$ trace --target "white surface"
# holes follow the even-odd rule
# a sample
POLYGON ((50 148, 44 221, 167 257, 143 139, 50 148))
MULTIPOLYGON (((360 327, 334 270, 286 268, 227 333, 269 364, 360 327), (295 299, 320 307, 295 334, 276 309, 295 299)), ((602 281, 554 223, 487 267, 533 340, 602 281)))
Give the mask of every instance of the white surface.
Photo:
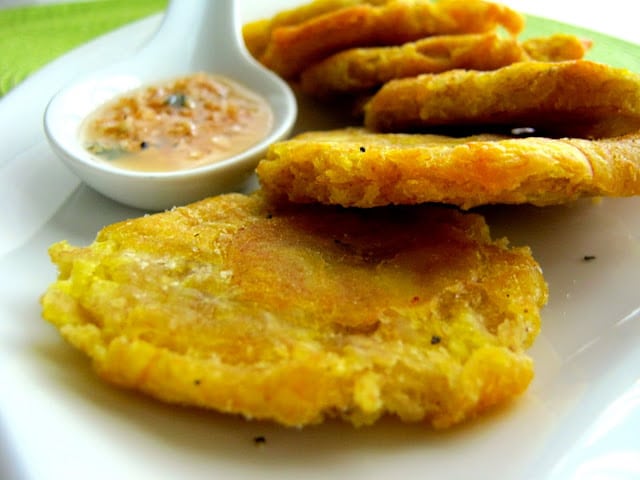
POLYGON ((143 49, 125 60, 98 70, 74 82, 55 95, 45 111, 44 125, 46 134, 54 150, 74 173, 97 191, 123 204, 143 209, 163 210, 193 202, 202 198, 231 190, 241 190, 250 184, 252 173, 269 145, 288 136, 295 122, 297 110, 294 94, 284 81, 257 63, 246 50, 240 31, 240 21, 235 2, 228 0, 174 0, 169 6, 159 31, 143 49), (86 149, 79 134, 82 122, 94 111, 106 102, 134 89, 201 71, 215 73, 237 81, 268 101, 273 113, 273 125, 268 134, 251 147, 227 159, 187 170, 163 172, 145 172, 128 170, 100 161, 86 149))
MULTIPOLYGON (((536 361, 537 376, 527 393, 514 404, 452 431, 440 433, 386 419, 372 428, 357 429, 335 422, 299 431, 195 410, 169 407, 133 393, 117 390, 97 380, 84 358, 65 344, 51 327, 41 320, 38 297, 56 276, 45 251, 50 244, 64 238, 75 244, 87 244, 101 226, 142 212, 125 208, 80 185, 48 148, 41 126, 42 113, 50 95, 80 73, 122 56, 147 39, 159 21, 157 17, 116 32, 49 65, 0 101, 0 394, 0 479, 113 479, 317 478, 560 479, 640 479, 640 242, 640 197, 541 209, 518 207, 489 209, 485 211, 494 236, 507 235, 514 244, 529 244, 542 266, 550 286, 550 303, 543 313, 543 332, 530 352, 536 361), (268 442, 261 448, 254 446, 253 437, 263 434, 268 442), (584 262, 583 255, 596 255, 594 261, 584 262)), ((627 2, 511 1, 515 8, 587 26, 640 43, 627 2)), ((324 124, 323 112, 302 105, 299 128, 324 124)), ((269 3, 269 10, 295 2, 283 0, 269 3)), ((264 3, 251 16, 266 14, 264 3)))

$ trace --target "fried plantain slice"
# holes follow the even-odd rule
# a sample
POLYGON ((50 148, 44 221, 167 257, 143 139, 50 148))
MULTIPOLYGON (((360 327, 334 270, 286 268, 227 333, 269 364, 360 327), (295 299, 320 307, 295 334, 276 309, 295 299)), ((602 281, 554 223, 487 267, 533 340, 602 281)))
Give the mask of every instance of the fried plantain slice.
POLYGON ((457 138, 430 134, 383 134, 355 128, 322 132, 309 132, 273 145, 257 169, 263 189, 274 201, 317 202, 347 206, 370 207, 394 204, 417 204, 425 202, 439 202, 457 205, 465 209, 484 204, 515 204, 528 203, 541 206, 564 203, 583 197, 600 196, 627 196, 640 194, 640 133, 595 141, 575 138, 555 139, 539 137, 517 138, 501 135, 477 135, 457 138))
POLYGON ((388 82, 372 97, 365 107, 365 125, 374 130, 388 132, 415 131, 437 126, 466 125, 484 127, 493 125, 504 125, 512 127, 532 127, 545 136, 559 137, 564 136, 595 138, 618 136, 640 129, 640 75, 625 69, 586 60, 561 62, 520 62, 488 72, 453 70, 437 74, 427 74, 388 82))
POLYGON ((254 57, 258 58, 264 53, 270 40, 271 35, 274 29, 284 26, 294 26, 314 18, 340 9, 364 4, 379 5, 386 3, 391 0, 315 0, 309 3, 293 8, 282 11, 272 17, 249 22, 242 27, 242 32, 244 40, 248 50, 254 57))
POLYGON ((345 209, 318 205, 275 207, 258 195, 227 194, 170 211, 107 226, 88 247, 74 247, 63 241, 50 247, 51 260, 58 266, 59 276, 42 297, 43 314, 70 343, 90 357, 98 374, 108 381, 172 403, 197 406, 298 426, 316 423, 328 417, 340 417, 356 425, 371 424, 386 412, 407 421, 423 421, 446 428, 523 392, 533 376, 532 361, 524 352, 539 332, 539 312, 547 297, 547 288, 540 269, 526 248, 508 247, 506 239, 492 241, 482 216, 436 206, 345 209))
POLYGON ((339 52, 305 69, 300 76, 301 90, 307 94, 322 98, 348 94, 360 94, 375 90, 390 80, 415 76, 427 73, 438 73, 454 69, 493 70, 520 61, 533 60, 546 61, 577 60, 584 56, 590 44, 573 35, 559 34, 519 42, 515 37, 501 35, 496 31, 478 34, 439 35, 404 44, 400 46, 356 48, 339 52))
MULTIPOLYGON (((263 37, 269 35, 267 45, 263 47, 262 42, 250 39, 246 40, 248 44, 257 44, 252 49, 257 52, 264 51, 257 58, 266 66, 285 78, 292 79, 310 65, 344 49, 357 47, 383 45, 397 45, 431 35, 486 32, 502 25, 513 34, 519 33, 524 27, 524 17, 506 6, 481 0, 442 0, 435 2, 428 0, 389 0, 378 5, 371 2, 363 2, 307 18, 303 15, 303 22, 272 27, 269 23, 263 23, 262 30, 267 33, 256 36, 263 37)), ((259 25, 246 30, 259 30, 259 25)))

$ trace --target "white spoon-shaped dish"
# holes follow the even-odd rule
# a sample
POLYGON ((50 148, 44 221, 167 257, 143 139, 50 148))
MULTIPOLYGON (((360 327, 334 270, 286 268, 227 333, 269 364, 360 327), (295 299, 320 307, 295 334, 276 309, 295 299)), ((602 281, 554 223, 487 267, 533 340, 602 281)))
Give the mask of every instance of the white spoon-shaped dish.
POLYGON ((124 204, 147 210, 161 210, 188 203, 211 195, 245 188, 250 180, 256 165, 270 144, 287 136, 293 127, 297 113, 295 96, 285 82, 254 60, 244 46, 236 5, 233 0, 172 0, 158 31, 148 44, 126 60, 87 75, 57 93, 49 103, 44 116, 44 128, 52 148, 71 170, 87 184, 104 195, 124 204), (83 146, 80 131, 82 122, 101 105, 119 95, 142 86, 201 71, 227 77, 247 87, 267 100, 273 110, 273 125, 269 134, 258 143, 241 153, 221 161, 192 169, 169 172, 145 172, 122 169, 99 161, 83 146))

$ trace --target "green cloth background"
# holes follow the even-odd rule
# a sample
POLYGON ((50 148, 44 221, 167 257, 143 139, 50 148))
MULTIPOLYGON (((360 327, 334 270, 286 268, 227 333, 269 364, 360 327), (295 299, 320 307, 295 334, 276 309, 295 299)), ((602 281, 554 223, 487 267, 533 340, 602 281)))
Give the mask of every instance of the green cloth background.
POLYGON ((94 38, 123 25, 160 11, 166 7, 167 0, 94 0, 88 1, 0 9, 0 96, 6 93, 28 75, 64 53, 94 38))

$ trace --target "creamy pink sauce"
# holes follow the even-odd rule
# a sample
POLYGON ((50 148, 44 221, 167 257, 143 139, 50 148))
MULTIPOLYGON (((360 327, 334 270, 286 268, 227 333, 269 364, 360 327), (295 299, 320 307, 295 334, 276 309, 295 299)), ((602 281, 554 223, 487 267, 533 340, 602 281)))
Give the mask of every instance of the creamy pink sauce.
POLYGON ((104 105, 86 119, 81 130, 83 143, 96 159, 124 169, 162 172, 188 169, 220 161, 246 150, 266 136, 272 127, 273 114, 267 101, 247 88, 231 80, 221 76, 199 73, 177 79, 167 83, 140 88, 104 105))

